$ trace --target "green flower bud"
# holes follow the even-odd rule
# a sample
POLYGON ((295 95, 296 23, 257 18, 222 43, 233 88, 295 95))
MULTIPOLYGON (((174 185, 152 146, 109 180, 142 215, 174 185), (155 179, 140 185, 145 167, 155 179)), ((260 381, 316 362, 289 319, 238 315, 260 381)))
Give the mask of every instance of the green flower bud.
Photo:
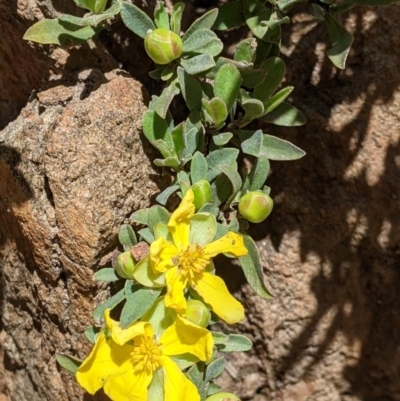
POLYGON ((259 223, 266 219, 272 211, 273 205, 273 201, 270 196, 260 191, 255 191, 253 192, 249 192, 241 197, 239 201, 239 211, 241 215, 249 221, 253 223, 259 223))
POLYGON ((119 276, 126 279, 133 279, 133 272, 135 268, 136 263, 130 251, 126 251, 118 255, 118 256, 115 263, 115 269, 119 276))
POLYGON ((146 52, 149 56, 155 63, 163 65, 168 64, 174 60, 180 57, 182 53, 183 46, 181 38, 173 32, 163 28, 159 28, 151 31, 146 35, 144 44, 146 52))
POLYGON ((201 327, 207 327, 211 319, 211 314, 208 308, 201 302, 197 300, 191 300, 187 302, 186 316, 185 317, 192 322, 201 327))
POLYGON ((240 399, 234 394, 226 392, 221 392, 212 395, 208 397, 205 401, 240 401, 240 399))
POLYGON ((192 187, 193 192, 194 196, 194 201, 195 209, 197 210, 201 208, 204 204, 211 202, 211 200, 212 196, 210 183, 206 180, 203 179, 194 184, 192 187))

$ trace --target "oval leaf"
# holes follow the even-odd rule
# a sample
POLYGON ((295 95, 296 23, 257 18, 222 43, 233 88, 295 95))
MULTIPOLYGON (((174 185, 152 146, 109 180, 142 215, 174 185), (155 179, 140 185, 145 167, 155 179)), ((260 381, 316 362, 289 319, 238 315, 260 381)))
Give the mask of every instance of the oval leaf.
POLYGON ((263 153, 268 159, 273 160, 286 161, 291 160, 295 160, 299 159, 305 155, 305 152, 293 144, 288 141, 284 140, 280 138, 265 134, 263 141, 263 153))
POLYGON ((82 43, 92 37, 102 29, 102 27, 95 28, 88 26, 83 27, 63 20, 55 19, 43 19, 32 26, 27 30, 23 38, 23 39, 43 44, 56 44, 61 46, 66 45, 74 45, 82 43))
POLYGON ((121 279, 116 273, 114 268, 103 268, 94 274, 94 279, 99 281, 108 282, 112 282, 117 281, 121 279))
POLYGON ((247 255, 239 257, 238 259, 247 280, 252 289, 260 296, 265 299, 269 299, 272 298, 272 295, 264 284, 262 267, 259 253, 256 245, 251 237, 247 235, 243 235, 244 244, 248 251, 247 255))
POLYGON ((217 73, 214 84, 214 96, 221 98, 225 102, 228 113, 229 113, 238 97, 239 93, 240 86, 242 81, 240 71, 232 64, 226 64, 221 67, 217 73))
POLYGON ((162 289, 158 288, 142 288, 127 296, 126 302, 122 310, 121 315, 120 322, 123 329, 127 327, 131 324, 139 319, 150 309, 157 299, 162 289))
POLYGON ((129 224, 126 224, 122 225, 119 231, 118 238, 120 243, 124 248, 124 250, 128 250, 133 246, 137 244, 137 239, 135 233, 132 228, 129 224))
POLYGON ((56 359, 59 365, 71 373, 75 375, 79 367, 82 363, 83 361, 75 357, 65 354, 60 353, 56 355, 56 359))
POLYGON ((278 106, 270 113, 263 116, 261 119, 266 122, 280 126, 286 126, 290 127, 295 126, 300 126, 306 124, 306 119, 304 115, 295 107, 289 103, 283 102, 278 106))
POLYGON ((121 2, 120 11, 121 17, 126 27, 132 31, 140 37, 144 39, 146 36, 148 31, 156 29, 156 27, 152 20, 141 10, 136 6, 125 2, 121 2))

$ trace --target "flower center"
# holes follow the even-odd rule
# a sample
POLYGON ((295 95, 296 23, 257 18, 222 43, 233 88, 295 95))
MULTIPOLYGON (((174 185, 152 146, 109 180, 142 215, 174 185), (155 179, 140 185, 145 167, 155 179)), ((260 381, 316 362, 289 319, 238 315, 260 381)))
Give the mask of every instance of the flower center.
POLYGON ((130 355, 131 357, 131 361, 136 372, 146 370, 148 374, 154 372, 158 368, 162 366, 162 355, 161 344, 157 344, 154 337, 146 336, 142 336, 135 340, 134 348, 130 355))
POLYGON ((209 259, 203 256, 204 251, 202 247, 197 244, 191 244, 187 249, 180 252, 178 264, 181 270, 181 274, 185 275, 189 280, 193 280, 197 274, 201 274, 209 263, 209 259))

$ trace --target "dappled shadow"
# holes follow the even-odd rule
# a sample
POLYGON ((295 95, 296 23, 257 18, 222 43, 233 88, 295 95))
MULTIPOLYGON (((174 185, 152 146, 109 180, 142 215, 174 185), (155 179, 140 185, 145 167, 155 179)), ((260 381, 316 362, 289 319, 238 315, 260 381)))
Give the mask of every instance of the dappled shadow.
MULTIPOLYGON (((398 289, 400 282, 400 160, 399 121, 391 103, 400 86, 400 75, 396 66, 400 64, 400 55, 396 50, 394 39, 400 33, 379 18, 369 20, 368 28, 362 24, 362 12, 358 10, 355 20, 355 41, 345 72, 335 71, 326 58, 317 65, 315 43, 328 43, 325 28, 304 21, 304 27, 308 27, 308 33, 300 38, 287 62, 289 68, 288 83, 296 86, 292 102, 305 113, 309 122, 305 127, 290 130, 269 128, 270 132, 291 141, 306 151, 308 155, 300 161, 288 163, 272 163, 273 171, 267 183, 271 186, 273 197, 277 200, 275 210, 267 222, 259 227, 253 227, 252 234, 260 240, 268 236, 278 251, 286 233, 300 232, 301 259, 304 263, 309 255, 318 255, 321 265, 318 274, 312 280, 310 289, 317 300, 317 307, 276 368, 276 375, 281 378, 289 376, 299 360, 307 356, 307 362, 302 364, 302 378, 307 378, 312 370, 325 356, 335 337, 342 332, 350 343, 357 341, 361 344, 360 357, 344 367, 343 376, 349 383, 348 394, 356 395, 363 400, 392 399, 400 390, 400 361, 397 334, 400 328, 400 296, 398 289), (308 352, 312 339, 322 320, 329 314, 333 315, 323 341, 316 346, 312 341, 313 352, 308 352), (380 115, 373 108, 377 103, 381 105, 380 115), (391 122, 391 131, 387 130, 387 121, 391 122), (383 132, 379 120, 387 131, 383 132), (372 134, 377 140, 370 140, 372 134)), ((289 32, 283 41, 289 49, 291 45, 289 38, 294 32, 289 32)), ((398 7, 392 11, 400 15, 398 7)))

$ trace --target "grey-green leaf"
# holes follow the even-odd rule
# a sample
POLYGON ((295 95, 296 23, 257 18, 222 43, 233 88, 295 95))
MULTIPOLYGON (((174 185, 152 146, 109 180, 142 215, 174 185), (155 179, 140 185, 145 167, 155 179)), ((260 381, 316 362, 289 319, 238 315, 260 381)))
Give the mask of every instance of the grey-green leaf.
POLYGON ((216 146, 223 146, 227 144, 233 136, 234 135, 230 132, 226 132, 215 135, 213 135, 212 138, 213 141, 216 146))
POLYGON ((100 323, 100 321, 103 317, 106 309, 112 309, 120 303, 125 299, 125 293, 123 288, 122 290, 121 290, 94 309, 93 314, 93 319, 96 323, 100 323))
POLYGON ((166 205, 167 202, 170 196, 174 193, 180 188, 179 185, 173 185, 168 187, 164 190, 156 197, 156 201, 162 205, 166 205))
POLYGON ((95 12, 95 8, 96 0, 74 0, 75 4, 79 7, 95 12))
POLYGON ((241 2, 242 1, 236 0, 230 1, 222 5, 219 9, 218 16, 214 24, 213 29, 216 30, 224 30, 236 27, 245 24, 241 2))
POLYGON ((155 302, 160 294, 163 288, 142 288, 134 292, 127 297, 126 302, 122 310, 120 319, 121 325, 123 329, 125 328, 142 317, 144 313, 146 313, 155 302))
POLYGON ((157 28, 160 28, 168 30, 170 29, 169 18, 167 11, 164 6, 164 2, 159 0, 158 0, 155 7, 154 12, 154 21, 157 28))
POLYGON ((257 42, 255 38, 249 38, 240 42, 237 47, 234 56, 234 60, 238 62, 242 62, 253 63, 255 59, 256 52, 257 46, 257 42))
POLYGON ((219 350, 223 352, 243 352, 247 351, 251 349, 253 344, 251 340, 245 336, 236 334, 230 334, 228 340, 224 346, 220 347, 218 347, 219 350))
POLYGON ((161 94, 158 98, 154 106, 154 110, 156 111, 159 116, 165 119, 170 105, 174 97, 180 93, 180 90, 178 84, 178 78, 175 78, 166 86, 161 94))
POLYGON ((224 371, 226 362, 225 357, 221 357, 214 360, 208 365, 206 369, 204 382, 208 382, 213 380, 216 378, 224 371))
POLYGON ((182 38, 183 42, 184 42, 190 38, 190 36, 194 34, 197 30, 204 29, 210 29, 213 25, 217 17, 218 13, 218 9, 212 9, 205 13, 200 17, 192 23, 192 24, 185 33, 182 38))
POLYGON ((228 113, 229 113, 238 97, 240 87, 242 82, 241 75, 238 69, 232 64, 224 64, 219 70, 215 78, 214 85, 214 92, 215 96, 221 98, 225 102, 228 113))
POLYGON ((121 6, 120 14, 121 12, 121 17, 126 27, 132 31, 140 37, 144 39, 146 36, 148 31, 156 29, 156 27, 152 20, 141 10, 136 6, 132 4, 125 2, 121 2, 121 6))
POLYGON ((178 35, 180 34, 181 28, 181 24, 182 16, 185 6, 185 4, 181 2, 177 2, 179 3, 174 4, 173 9, 171 16, 171 22, 170 20, 171 27, 171 31, 172 31, 178 35))
POLYGON ((215 33, 208 29, 199 29, 192 34, 187 40, 183 42, 183 53, 194 53, 198 54, 205 53, 209 54, 214 57, 218 55, 222 51, 223 47, 221 40, 217 37, 215 33))
POLYGON ((101 329, 93 326, 90 326, 85 329, 84 334, 87 339, 91 344, 95 344, 96 335, 100 332, 101 329))
POLYGON ((177 70, 178 74, 179 82, 182 94, 187 105, 190 111, 195 110, 200 111, 202 106, 202 102, 203 92, 201 86, 197 80, 193 76, 188 74, 183 68, 179 67, 177 70))
POLYGON ((120 9, 120 3, 114 3, 110 8, 103 12, 99 14, 92 14, 86 15, 81 19, 81 23, 79 24, 86 26, 90 25, 91 26, 96 26, 100 24, 102 22, 109 19, 112 19, 119 13, 120 9))
POLYGON ((117 281, 121 279, 116 273, 114 268, 103 268, 94 274, 93 278, 96 280, 106 282, 112 282, 117 281))
POLYGON ((202 99, 202 103, 207 112, 211 118, 215 126, 218 127, 223 123, 224 123, 228 115, 226 104, 221 98, 217 97, 210 100, 202 99))
POLYGON ((286 73, 286 68, 283 60, 277 57, 271 57, 263 64, 262 68, 266 70, 267 74, 265 79, 260 85, 255 88, 254 93, 254 97, 260 100, 264 103, 269 99, 279 86, 286 73))
POLYGON ((247 255, 239 257, 239 262, 241 266, 248 283, 251 287, 257 294, 263 298, 268 299, 272 298, 271 294, 267 288, 264 283, 262 266, 259 253, 256 245, 251 237, 245 234, 243 236, 244 244, 248 251, 247 255))
POLYGON ((306 124, 306 119, 304 115, 295 107, 289 103, 283 102, 271 112, 261 117, 262 120, 267 122, 273 124, 280 126, 286 126, 290 127, 295 126, 300 126, 306 124))
POLYGON ((258 156, 256 159, 248 176, 249 184, 248 190, 253 191, 258 190, 262 188, 267 178, 270 169, 270 165, 269 160, 267 156, 258 156))
POLYGON ((132 228, 129 224, 123 224, 120 228, 118 236, 119 241, 121 245, 125 248, 123 249, 128 250, 133 246, 137 244, 137 239, 135 233, 132 228))
POLYGON ((56 44, 61 46, 66 45, 75 45, 80 44, 92 37, 103 28, 100 26, 95 28, 90 26, 82 26, 71 23, 64 20, 54 19, 43 19, 30 27, 26 32, 23 39, 43 44, 56 44))
POLYGON ((158 205, 154 205, 149 209, 148 226, 151 231, 153 231, 154 226, 159 222, 163 222, 167 223, 170 217, 170 213, 163 207, 158 205))
POLYGON ((56 359, 59 365, 71 373, 75 375, 79 367, 83 362, 83 361, 75 357, 65 354, 60 353, 56 355, 56 359))
POLYGON ((199 181, 207 178, 208 165, 206 160, 202 153, 198 152, 196 152, 193 156, 191 163, 190 169, 191 183, 194 184, 199 181))
POLYGON ((327 51, 327 54, 332 63, 337 67, 341 69, 345 69, 345 64, 349 51, 354 39, 352 35, 346 30, 336 18, 327 14, 325 19, 328 31, 332 44, 332 48, 327 51))
POLYGON ((290 86, 285 88, 284 88, 279 91, 272 96, 264 105, 264 113, 267 114, 271 112, 283 102, 290 94, 293 91, 294 87, 290 86))
POLYGON ((295 160, 299 159, 305 155, 305 152, 296 146, 289 142, 280 138, 273 136, 264 134, 264 138, 263 143, 264 148, 263 152, 266 157, 271 160, 287 161, 291 160, 295 160))
POLYGON ((187 59, 181 58, 180 63, 187 73, 191 75, 194 75, 202 73, 214 67, 215 63, 213 58, 210 54, 204 53, 206 54, 201 54, 187 59))

